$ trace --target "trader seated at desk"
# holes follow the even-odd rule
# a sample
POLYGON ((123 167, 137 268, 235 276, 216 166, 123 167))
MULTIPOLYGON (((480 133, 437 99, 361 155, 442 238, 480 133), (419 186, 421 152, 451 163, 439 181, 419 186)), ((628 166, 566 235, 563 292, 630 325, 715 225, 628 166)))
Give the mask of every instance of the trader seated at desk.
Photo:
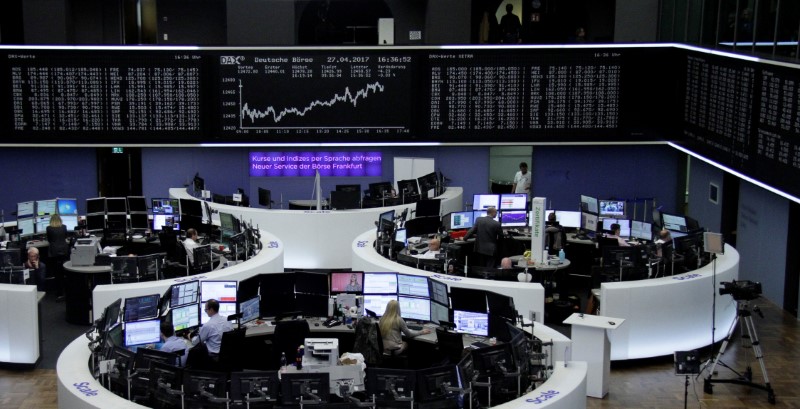
POLYGON ((428 240, 428 250, 423 253, 415 255, 415 257, 425 259, 436 259, 441 252, 441 240, 437 237, 428 240))
POLYGON ((420 331, 416 331, 409 329, 401 314, 399 303, 397 300, 390 300, 387 305, 384 313, 379 321, 380 335, 382 338, 385 351, 392 351, 396 353, 401 353, 407 348, 408 344, 402 340, 402 335, 409 337, 416 337, 420 335, 429 334, 431 331, 427 328, 420 331))
POLYGON ((216 299, 211 299, 206 302, 205 311, 209 317, 209 321, 201 327, 196 341, 205 343, 208 350, 209 357, 216 362, 219 358, 219 354, 221 343, 223 333, 233 330, 231 323, 224 317, 218 314, 219 310, 219 303, 216 299))
POLYGON ((190 263, 194 264, 193 250, 200 246, 198 234, 197 230, 193 228, 189 228, 186 232, 186 237, 183 241, 183 245, 186 251, 190 263))
POLYGON ((621 228, 620 224, 616 223, 612 223, 610 227, 611 233, 606 235, 607 238, 613 238, 617 239, 619 246, 626 247, 630 245, 626 242, 626 240, 619 236, 620 234, 621 228))

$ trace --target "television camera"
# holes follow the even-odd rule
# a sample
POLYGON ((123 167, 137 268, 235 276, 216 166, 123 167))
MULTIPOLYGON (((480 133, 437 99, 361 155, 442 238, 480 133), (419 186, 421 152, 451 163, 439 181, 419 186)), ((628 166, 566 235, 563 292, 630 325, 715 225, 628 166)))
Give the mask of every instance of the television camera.
POLYGON ((722 295, 730 294, 736 301, 741 301, 743 300, 747 301, 757 299, 762 293, 762 287, 760 282, 755 282, 747 280, 739 281, 734 280, 731 282, 720 282, 719 294, 722 295))

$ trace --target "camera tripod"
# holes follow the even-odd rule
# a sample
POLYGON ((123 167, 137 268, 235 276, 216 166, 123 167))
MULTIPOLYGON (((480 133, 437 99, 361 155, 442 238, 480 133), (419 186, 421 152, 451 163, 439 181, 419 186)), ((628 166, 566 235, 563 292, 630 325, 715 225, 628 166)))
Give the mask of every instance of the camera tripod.
MULTIPOLYGON (((763 359, 763 356, 760 344, 752 318, 752 314, 748 300, 737 300, 737 314, 718 353, 711 363, 711 365, 708 375, 704 380, 704 393, 713 394, 713 387, 712 383, 731 383, 743 385, 765 390, 768 394, 768 402, 772 404, 776 402, 774 391, 771 386, 763 359), (738 323, 740 327, 742 345, 746 347, 745 342, 749 340, 756 359, 759 363, 764 380, 764 384, 759 384, 752 382, 752 370, 749 362, 744 374, 739 373, 720 361, 720 358, 724 353, 728 344, 730 343, 738 323), (735 373, 738 377, 734 379, 711 379, 718 364, 723 365, 735 373)), ((761 312, 756 305, 752 311, 757 313, 763 317, 761 312)))

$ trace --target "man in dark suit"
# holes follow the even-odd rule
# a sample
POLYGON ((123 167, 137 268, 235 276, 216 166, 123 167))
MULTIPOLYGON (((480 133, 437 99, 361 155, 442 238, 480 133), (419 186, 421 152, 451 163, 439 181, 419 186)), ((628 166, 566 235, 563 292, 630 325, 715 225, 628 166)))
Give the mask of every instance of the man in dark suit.
POLYGON ((477 218, 472 227, 463 238, 465 240, 469 238, 473 235, 476 235, 475 248, 475 252, 479 254, 483 257, 485 267, 496 267, 496 255, 498 241, 502 234, 502 228, 500 223, 495 218, 497 214, 497 209, 490 206, 487 210, 487 215, 477 218))

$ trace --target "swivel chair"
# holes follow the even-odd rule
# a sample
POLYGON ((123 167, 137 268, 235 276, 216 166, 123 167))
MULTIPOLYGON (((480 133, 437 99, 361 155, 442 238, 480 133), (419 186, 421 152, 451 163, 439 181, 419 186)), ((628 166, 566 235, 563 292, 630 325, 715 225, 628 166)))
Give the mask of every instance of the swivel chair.
POLYGON ((462 334, 445 330, 446 329, 436 328, 437 342, 437 348, 441 356, 445 357, 446 363, 455 365, 459 363, 462 357, 464 351, 463 338, 462 334))
POLYGON ((380 362, 378 366, 382 368, 405 369, 408 367, 408 357, 405 353, 405 351, 402 352, 398 349, 385 349, 380 329, 379 322, 375 322, 377 341, 380 353, 380 362))
POLYGON ((274 368, 280 367, 280 358, 282 353, 286 354, 287 360, 291 360, 295 358, 298 346, 304 344, 305 340, 310 334, 310 329, 307 320, 289 320, 285 321, 278 321, 275 328, 273 340, 273 349, 272 353, 274 368))

